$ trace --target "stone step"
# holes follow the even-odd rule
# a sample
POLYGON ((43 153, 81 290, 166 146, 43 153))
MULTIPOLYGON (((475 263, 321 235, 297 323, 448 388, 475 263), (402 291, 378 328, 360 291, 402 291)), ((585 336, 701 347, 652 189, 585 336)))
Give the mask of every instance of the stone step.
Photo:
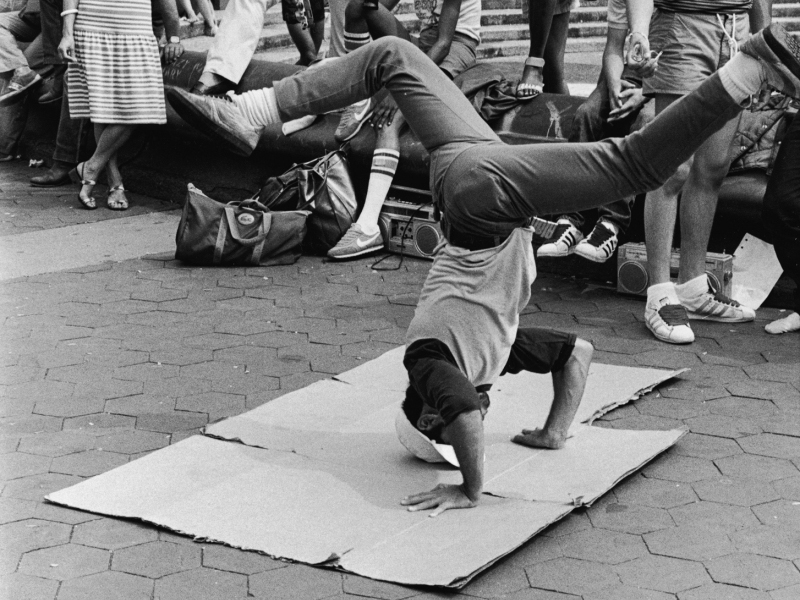
MULTIPOLYGON (((483 9, 481 16, 481 26, 527 24, 528 20, 524 16, 519 9, 514 8, 510 9, 507 8, 503 9, 483 9)), ((577 23, 596 22, 605 22, 607 10, 603 7, 597 8, 582 8, 576 11, 571 14, 570 26, 577 23)))
POLYGON ((773 21, 780 23, 790 32, 800 32, 800 17, 773 17, 773 21))
MULTIPOLYGON (((529 28, 527 24, 517 24, 514 25, 485 26, 481 28, 481 45, 492 42, 510 40, 530 40, 529 28)), ((607 31, 607 27, 605 23, 585 23, 575 27, 570 27, 569 32, 569 36, 570 40, 577 38, 586 38, 605 37, 607 31)))
POLYGON ((792 2, 788 3, 779 3, 773 4, 772 9, 773 18, 794 17, 800 19, 800 2, 792 2))
MULTIPOLYGON (((480 45, 477 50, 478 59, 483 59, 505 57, 515 57, 528 55, 529 47, 527 40, 504 40, 506 41, 487 42, 480 45)), ((567 53, 592 52, 602 51, 605 45, 605 36, 598 37, 588 37, 571 39, 567 46, 567 53)))

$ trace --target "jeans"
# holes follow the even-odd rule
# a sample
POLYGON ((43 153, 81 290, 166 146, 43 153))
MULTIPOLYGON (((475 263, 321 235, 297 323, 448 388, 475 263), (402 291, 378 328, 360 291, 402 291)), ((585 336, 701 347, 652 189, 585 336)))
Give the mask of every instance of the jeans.
MULTIPOLYGON (((606 81, 602 78, 587 100, 576 110, 569 142, 593 142, 612 137, 623 137, 634 131, 642 129, 653 117, 653 103, 649 102, 642 108, 621 120, 608 122, 608 116, 611 109, 606 81)), ((635 198, 629 196, 602 206, 598 208, 598 221, 604 220, 615 224, 620 234, 624 234, 629 226, 631 219, 631 208, 635 198)), ((585 222, 584 216, 580 213, 559 214, 559 218, 565 218, 581 229, 585 222)))
POLYGON ((775 250, 780 263, 786 273, 796 284, 794 299, 794 311, 800 313, 800 117, 795 115, 793 122, 782 141, 773 172, 769 181, 762 206, 762 219, 765 229, 771 233, 775 250))
POLYGON ((528 225, 532 216, 584 210, 659 187, 711 135, 742 111, 732 99, 715 73, 694 92, 677 101, 641 131, 621 139, 615 138, 592 143, 505 145, 450 79, 412 43, 386 36, 322 68, 307 70, 275 83, 274 88, 281 118, 287 121, 309 114, 320 114, 373 96, 384 87, 390 92, 414 133, 431 155, 430 180, 434 201, 443 213, 445 234, 450 226, 463 234, 477 236, 508 236, 515 228, 528 225))
POLYGON ((21 67, 30 66, 26 56, 19 47, 17 42, 28 43, 33 42, 40 32, 38 22, 20 18, 20 13, 14 12, 0 13, 0 73, 11 71, 21 67))
POLYGON ((57 49, 62 36, 62 22, 60 13, 63 9, 63 0, 40 0, 40 13, 42 41, 44 52, 44 62, 49 65, 66 64, 66 61, 61 59, 58 55, 57 49))

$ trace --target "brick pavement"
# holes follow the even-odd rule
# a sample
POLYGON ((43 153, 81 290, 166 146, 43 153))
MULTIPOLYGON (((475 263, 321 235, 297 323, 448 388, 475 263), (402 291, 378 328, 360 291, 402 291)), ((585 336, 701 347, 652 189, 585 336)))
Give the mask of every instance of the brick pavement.
MULTIPOLYGON (((677 446, 626 480, 591 507, 577 511, 495 565, 458 593, 431 592, 274 560, 257 554, 199 542, 150 527, 44 504, 43 496, 199 432, 206 423, 251 409, 286 392, 353 367, 401 343, 429 263, 407 259, 400 271, 373 272, 370 258, 338 265, 307 256, 288 268, 188 269, 163 255, 8 281, 0 287, 0 597, 12 599, 267 599, 368 598, 383 599, 482 598, 582 600, 788 600, 800 597, 800 349, 797 335, 766 336, 762 325, 777 316, 776 309, 762 309, 755 324, 695 324, 698 342, 681 348, 655 342, 642 324, 643 303, 589 283, 544 275, 537 280, 523 324, 558 326, 594 341, 597 361, 626 365, 690 367, 690 371, 639 401, 609 413, 598 426, 633 429, 686 427, 691 431, 677 446)), ((116 216, 102 209, 91 213, 73 209, 72 188, 31 193, 23 184, 27 169, 2 167, 0 178, 1 235, 14 234, 14 227, 51 227, 116 216)), ((164 209, 164 204, 138 197, 143 210, 164 209)))

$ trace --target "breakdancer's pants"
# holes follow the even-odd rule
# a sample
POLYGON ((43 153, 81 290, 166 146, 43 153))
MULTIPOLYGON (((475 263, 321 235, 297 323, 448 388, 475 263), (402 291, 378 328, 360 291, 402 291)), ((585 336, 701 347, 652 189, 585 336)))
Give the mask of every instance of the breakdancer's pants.
POLYGON ((428 57, 409 42, 386 36, 322 68, 308 70, 275 83, 274 88, 281 119, 287 121, 309 114, 320 114, 368 98, 384 87, 389 90, 410 127, 430 154, 430 183, 434 198, 445 218, 445 235, 451 228, 466 236, 505 237, 537 215, 580 211, 657 188, 710 137, 741 110, 724 88, 716 73, 693 92, 674 103, 643 130, 623 138, 615 138, 592 143, 511 145, 503 143, 470 104, 468 100, 428 57))

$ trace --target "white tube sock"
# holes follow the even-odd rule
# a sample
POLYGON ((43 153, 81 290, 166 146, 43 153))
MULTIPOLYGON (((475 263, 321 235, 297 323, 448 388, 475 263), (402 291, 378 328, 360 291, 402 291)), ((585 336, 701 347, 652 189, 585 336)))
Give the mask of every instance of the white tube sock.
POLYGON ((343 36, 345 48, 348 53, 358 49, 370 43, 371 39, 369 32, 359 33, 345 31, 343 36))
POLYGON ((357 221, 364 233, 370 235, 378 232, 378 221, 381 209, 391 186, 399 162, 399 151, 385 148, 377 148, 374 152, 365 204, 357 221))
POLYGON ((233 99, 244 115, 250 123, 257 127, 263 127, 273 123, 280 122, 277 102, 274 88, 262 88, 260 89, 247 92, 240 95, 233 95, 233 99))
POLYGON ((722 85, 736 103, 740 104, 746 100, 752 95, 758 93, 761 86, 767 79, 765 68, 758 60, 746 54, 739 52, 718 71, 722 85))

